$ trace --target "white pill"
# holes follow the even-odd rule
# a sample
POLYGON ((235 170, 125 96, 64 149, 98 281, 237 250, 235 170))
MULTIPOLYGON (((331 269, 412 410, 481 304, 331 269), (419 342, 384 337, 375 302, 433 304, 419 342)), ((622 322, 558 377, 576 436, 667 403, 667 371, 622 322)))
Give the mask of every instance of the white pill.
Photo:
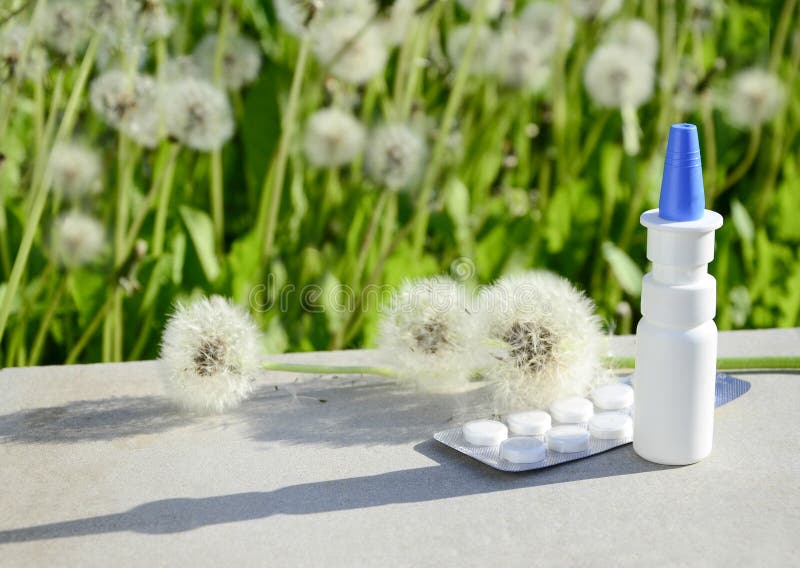
POLYGON ((570 425, 557 426, 548 431, 547 436, 547 445, 550 450, 561 453, 571 453, 587 451, 589 447, 590 436, 588 431, 580 426, 570 425))
POLYGON ((591 396, 594 403, 597 408, 603 410, 623 410, 628 408, 634 404, 634 391, 631 386, 623 383, 615 383, 601 386, 593 390, 591 396))
POLYGON ((632 437, 633 433, 633 421, 631 417, 626 414, 618 412, 606 412, 596 414, 589 420, 589 431, 594 438, 603 439, 619 439, 632 437))
POLYGON ((500 444, 500 456, 510 462, 515 463, 534 463, 544 460, 546 456, 546 446, 539 438, 523 437, 508 438, 500 444))
POLYGON ((593 405, 591 401, 587 399, 578 397, 571 397, 558 400, 553 403, 550 408, 550 412, 554 420, 563 424, 574 424, 587 422, 593 413, 593 405))
POLYGON ((551 417, 547 412, 539 410, 528 411, 513 413, 506 417, 506 422, 511 432, 514 434, 522 436, 536 436, 545 434, 551 427, 551 417))
POLYGON ((508 428, 502 422, 484 419, 471 421, 463 425, 462 432, 465 439, 468 443, 479 446, 494 446, 499 444, 508 437, 508 428))

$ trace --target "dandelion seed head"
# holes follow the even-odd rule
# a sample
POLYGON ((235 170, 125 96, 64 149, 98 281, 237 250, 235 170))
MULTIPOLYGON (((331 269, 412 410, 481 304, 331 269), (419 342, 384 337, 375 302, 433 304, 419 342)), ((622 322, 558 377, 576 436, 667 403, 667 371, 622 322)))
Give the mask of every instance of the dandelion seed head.
POLYGON ((653 66, 634 50, 618 45, 608 44, 598 46, 590 57, 584 70, 584 84, 591 98, 599 105, 604 107, 619 108, 629 104, 635 108, 647 102, 653 94, 654 72, 653 66))
POLYGON ((9 72, 30 80, 35 80, 42 77, 48 71, 50 64, 46 50, 38 45, 29 45, 26 59, 22 61, 24 46, 31 32, 28 26, 13 21, 0 31, 0 66, 4 66, 9 72))
POLYGON ((140 70, 144 67, 148 53, 147 46, 133 36, 121 37, 115 37, 111 35, 103 35, 97 49, 96 60, 96 66, 99 70, 104 71, 120 67, 129 68, 140 70))
POLYGON ((418 179, 422 169, 426 153, 426 145, 422 137, 409 127, 402 124, 388 124, 380 126, 373 131, 369 139, 366 154, 366 169, 371 178, 377 183, 388 189, 395 191, 407 188, 418 179))
POLYGON ((91 83, 89 97, 92 108, 106 123, 128 136, 139 145, 150 148, 155 146, 160 138, 160 109, 155 82, 152 77, 135 73, 125 73, 119 70, 110 70, 99 76, 91 83))
POLYGON ((724 0, 690 0, 688 3, 692 21, 703 31, 707 31, 712 28, 715 22, 723 18, 727 9, 724 0))
POLYGON ((575 24, 568 12, 564 13, 560 4, 546 1, 536 1, 526 6, 520 14, 518 23, 521 34, 527 37, 534 47, 549 54, 555 52, 560 44, 565 50, 573 44, 575 29, 575 24))
POLYGON ((22 76, 31 81, 39 79, 44 77, 50 68, 51 63, 46 50, 39 46, 32 46, 29 50, 25 62, 17 66, 17 72, 22 76))
POLYGON ((480 303, 481 327, 485 332, 493 351, 484 372, 494 393, 497 410, 503 412, 513 410, 548 407, 552 401, 568 396, 585 396, 593 386, 606 379, 601 364, 602 331, 591 301, 564 279, 546 271, 532 271, 522 274, 504 277, 481 294, 480 303))
POLYGON ((169 84, 165 87, 164 106, 165 125, 169 133, 186 146, 201 151, 212 151, 220 148, 233 136, 234 126, 231 108, 226 94, 206 80, 191 78, 185 78, 169 84))
POLYGON ((490 46, 489 57, 492 63, 490 67, 503 85, 511 88, 528 90, 532 92, 540 92, 547 84, 550 77, 550 65, 543 50, 536 47, 524 34, 520 34, 518 29, 504 28, 490 46))
POLYGON ((164 64, 163 75, 173 81, 185 78, 202 78, 204 73, 193 56, 187 55, 179 55, 167 60, 164 64))
POLYGON ((318 167, 339 167, 351 162, 363 150, 365 138, 365 130, 361 123, 350 113, 336 108, 328 108, 316 111, 307 121, 304 139, 304 148, 306 156, 310 163, 318 167))
POLYGON ((16 22, 12 22, 0 31, 0 61, 10 69, 14 69, 21 60, 24 46, 29 34, 29 30, 27 26, 16 22))
MULTIPOLYGON (((239 90, 244 86, 251 83, 257 78, 261 65, 261 52, 257 43, 249 38, 237 34, 226 37, 221 70, 223 82, 228 89, 239 90)), ((210 34, 205 36, 195 48, 193 55, 198 65, 208 78, 212 78, 217 47, 217 34, 210 34)))
POLYGON ((182 408, 199 413, 219 413, 237 406, 252 393, 252 384, 258 370, 260 361, 261 343, 259 330, 248 312, 217 295, 187 303, 179 303, 167 322, 162 338, 160 361, 164 370, 165 387, 169 396, 182 408))
POLYGON ((592 19, 596 18, 602 20, 607 20, 622 8, 622 0, 570 0, 569 5, 573 14, 582 19, 592 19))
POLYGON ((387 45, 395 46, 403 42, 412 23, 416 16, 417 0, 396 0, 383 16, 378 20, 377 25, 380 33, 387 45))
POLYGON ((274 0, 273 3, 278 20, 289 33, 296 36, 302 35, 307 30, 306 23, 314 8, 311 3, 304 0, 274 0))
POLYGON ((37 35, 48 47, 65 56, 73 56, 84 44, 88 38, 88 25, 86 8, 83 3, 70 0, 56 0, 49 3, 46 10, 41 11, 39 18, 35 24, 37 35))
POLYGON ((470 379, 478 366, 480 353, 478 349, 477 328, 470 312, 465 289, 462 285, 445 276, 405 282, 384 310, 379 330, 378 345, 386 360, 397 369, 401 378, 414 383, 423 390, 438 392, 454 392, 470 387, 470 379))
POLYGON ((691 61, 684 61, 679 65, 679 69, 676 80, 675 94, 672 98, 672 103, 680 112, 689 113, 695 109, 697 101, 697 89, 700 79, 700 74, 691 61))
MULTIPOLYGON (((495 37, 488 26, 482 26, 478 29, 469 69, 472 76, 486 76, 492 73, 491 47, 495 37)), ((471 32, 471 24, 466 24, 455 27, 448 35, 446 47, 447 55, 453 67, 457 68, 463 59, 469 40, 471 32)))
POLYGON ((383 71, 388 57, 387 48, 376 26, 367 25, 368 20, 359 16, 345 15, 324 19, 312 28, 313 47, 314 52, 321 63, 329 68, 332 75, 346 82, 358 85, 362 84, 383 71))
MULTIPOLYGON (((495 19, 505 10, 505 0, 486 0, 485 14, 488 19, 495 19)), ((477 5, 480 0, 458 0, 458 4, 462 6, 467 11, 471 13, 476 9, 477 5)))
POLYGON ((70 211, 55 219, 51 234, 52 244, 52 249, 59 264, 65 267, 70 268, 87 265, 97 260, 103 254, 106 244, 104 228, 100 221, 89 215, 76 211, 70 211))
POLYGON ((359 16, 365 21, 373 16, 377 10, 377 5, 371 0, 337 0, 333 1, 321 0, 274 0, 273 4, 279 21, 290 34, 297 36, 303 35, 322 20, 347 15, 359 16))
POLYGON ((753 128, 765 124, 774 118, 783 107, 786 100, 786 89, 778 77, 764 69, 751 68, 740 72, 732 78, 725 102, 725 115, 728 121, 733 125, 740 128, 753 128))
POLYGON ((605 35, 605 42, 609 44, 613 44, 622 46, 636 52, 650 64, 655 64, 659 53, 659 44, 657 35, 651 26, 644 21, 639 19, 628 19, 615 22, 608 30, 605 35))
POLYGON ((54 187, 63 193, 66 198, 75 200, 87 195, 99 192, 100 188, 99 182, 101 171, 101 163, 98 154, 87 146, 83 144, 72 142, 59 142, 53 148, 50 156, 49 167, 52 175, 54 187))
POLYGON ((169 37, 175 26, 175 19, 170 15, 164 0, 143 0, 138 15, 138 26, 141 30, 144 38, 149 40, 162 39, 169 37))

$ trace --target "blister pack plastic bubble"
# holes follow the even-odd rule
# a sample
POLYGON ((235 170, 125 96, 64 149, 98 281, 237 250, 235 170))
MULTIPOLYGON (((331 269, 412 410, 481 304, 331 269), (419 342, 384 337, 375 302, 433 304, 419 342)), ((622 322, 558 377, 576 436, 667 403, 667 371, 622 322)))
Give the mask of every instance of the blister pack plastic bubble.
MULTIPOLYGON (((500 457, 500 445, 484 446, 478 446, 468 443, 464 438, 461 426, 441 431, 434 434, 434 439, 470 457, 501 471, 518 472, 540 469, 592 456, 632 442, 632 436, 614 439, 601 439, 591 436, 588 449, 580 452, 562 453, 547 449, 545 458, 537 462, 529 463, 514 463, 500 457)), ((715 406, 718 407, 726 404, 745 394, 750 388, 750 382, 719 372, 716 377, 715 392, 715 406)), ((622 382, 630 384, 630 377, 622 382)))

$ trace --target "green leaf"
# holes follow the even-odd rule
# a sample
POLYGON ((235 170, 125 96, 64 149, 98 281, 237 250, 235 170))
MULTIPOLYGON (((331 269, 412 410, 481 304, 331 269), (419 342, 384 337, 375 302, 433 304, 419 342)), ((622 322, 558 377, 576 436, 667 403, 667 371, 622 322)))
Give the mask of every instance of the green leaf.
POLYGON ((203 271, 207 279, 212 283, 219 275, 221 269, 215 251, 213 223, 209 215, 205 212, 182 205, 180 209, 180 213, 195 249, 203 271))
POLYGON ((641 295, 641 289, 643 273, 639 266, 623 251, 610 242, 604 242, 602 246, 602 252, 604 257, 609 264, 614 275, 623 290, 632 296, 637 297, 641 295))
POLYGON ((79 313, 79 322, 83 324, 87 323, 95 314, 105 299, 107 292, 105 291, 108 283, 107 279, 101 274, 89 270, 85 268, 78 268, 71 271, 68 276, 67 289, 79 313))
POLYGON ((458 243, 461 254, 469 254, 469 246, 471 233, 470 228, 470 198, 469 191, 465 184, 458 177, 453 177, 447 184, 444 191, 445 207, 449 216, 452 220, 455 227, 455 238, 458 243))
POLYGON ((754 222, 745 208, 737 199, 733 199, 731 203, 731 214, 734 225, 740 237, 745 241, 750 243, 753 241, 755 234, 754 222))
POLYGON ((169 281, 172 265, 171 255, 167 254, 159 257, 152 269, 152 271, 145 287, 142 297, 139 312, 143 315, 154 308, 156 300, 164 285, 169 281))
POLYGON ((172 281, 177 285, 181 284, 183 277, 183 267, 185 259, 186 247, 186 235, 182 232, 176 232, 172 238, 171 242, 172 258, 172 281))
POLYGON ((235 301, 243 303, 248 301, 253 290, 259 281, 261 267, 260 262, 260 248, 263 242, 254 232, 250 232, 233 242, 227 258, 227 267, 230 273, 231 287, 231 294, 235 301))
POLYGON ((244 118, 241 125, 241 134, 244 151, 245 173, 248 185, 256 191, 260 189, 270 161, 269 157, 273 155, 280 135, 280 113, 278 97, 282 90, 278 87, 282 83, 288 83, 291 76, 287 69, 270 61, 265 61, 265 68, 256 82, 248 87, 244 99, 243 110, 244 118))

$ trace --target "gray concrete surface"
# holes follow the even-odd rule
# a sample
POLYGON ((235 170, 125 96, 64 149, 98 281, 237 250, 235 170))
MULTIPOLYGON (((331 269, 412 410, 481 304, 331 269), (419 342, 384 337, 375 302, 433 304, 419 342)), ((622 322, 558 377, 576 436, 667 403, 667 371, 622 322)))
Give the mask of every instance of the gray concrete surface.
MULTIPOLYGON (((153 565, 351 566, 712 565, 797 565, 800 561, 800 447, 797 416, 800 405, 800 374, 736 373, 753 382, 749 393, 717 411, 714 452, 708 459, 691 467, 666 468, 643 461, 627 446, 584 460, 526 474, 503 474, 433 442, 431 433, 479 413, 475 396, 421 395, 383 380, 346 377, 322 379, 264 372, 253 399, 225 416, 195 418, 175 412, 164 399, 154 362, 124 364, 12 369, 0 371, 0 564, 4 566, 63 565, 98 566, 153 565)), ((722 333, 720 355, 800 355, 800 329, 722 333)), ((371 351, 284 355, 291 360, 353 364, 375 360, 371 351)), ((632 354, 633 338, 619 338, 612 345, 619 355, 632 354)))

